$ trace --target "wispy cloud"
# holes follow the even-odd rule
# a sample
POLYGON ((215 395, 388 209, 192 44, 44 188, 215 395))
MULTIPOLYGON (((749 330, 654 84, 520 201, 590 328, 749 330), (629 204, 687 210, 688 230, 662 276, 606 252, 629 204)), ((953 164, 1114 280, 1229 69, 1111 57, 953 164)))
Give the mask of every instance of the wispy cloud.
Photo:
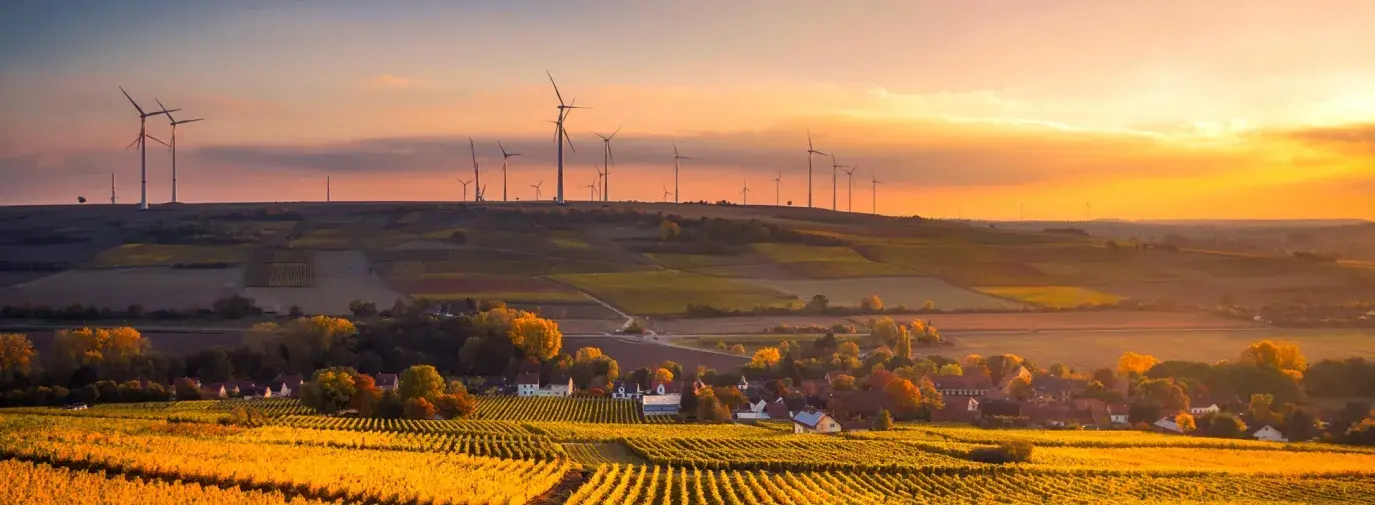
POLYGON ((424 83, 415 79, 389 73, 383 73, 370 77, 366 82, 366 87, 377 89, 410 89, 424 87, 424 83))

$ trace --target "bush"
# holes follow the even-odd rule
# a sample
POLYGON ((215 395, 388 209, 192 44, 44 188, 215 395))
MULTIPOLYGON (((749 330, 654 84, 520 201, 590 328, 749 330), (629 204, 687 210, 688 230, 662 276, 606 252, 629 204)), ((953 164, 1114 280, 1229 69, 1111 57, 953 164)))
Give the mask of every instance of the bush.
POLYGON ((1023 440, 1014 440, 1000 443, 997 447, 975 448, 968 453, 967 458, 973 461, 994 464, 1025 462, 1029 461, 1035 446, 1031 442, 1023 440))
POLYGON ((644 334, 646 330, 643 321, 638 318, 633 318, 630 322, 622 331, 622 333, 629 334, 644 334))
POLYGON ((231 425, 251 428, 263 426, 267 424, 267 419, 263 412, 257 408, 240 406, 231 410, 229 416, 220 419, 219 423, 225 425, 231 425))
POLYGON ((1351 426, 1346 433, 1346 441, 1351 444, 1358 445, 1375 446, 1375 417, 1365 419, 1361 422, 1351 426))
POLYGON ((430 402, 423 398, 411 398, 404 401, 404 414, 405 418, 418 420, 433 419, 435 416, 435 408, 430 402))
POLYGON ((891 413, 886 409, 882 409, 879 415, 873 420, 872 430, 877 431, 890 431, 893 427, 893 421, 891 413))

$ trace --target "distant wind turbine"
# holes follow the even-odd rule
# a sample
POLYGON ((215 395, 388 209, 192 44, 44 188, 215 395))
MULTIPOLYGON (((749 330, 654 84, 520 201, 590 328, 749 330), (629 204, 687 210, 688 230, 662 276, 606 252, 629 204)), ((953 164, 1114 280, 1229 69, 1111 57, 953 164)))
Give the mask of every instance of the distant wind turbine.
POLYGON ((813 208, 813 192, 812 188, 813 180, 813 172, 812 155, 817 155, 828 156, 826 153, 818 151, 814 149, 809 128, 807 132, 808 142, 808 148, 807 152, 808 156, 808 208, 813 208))
POLYGON ((601 174, 602 178, 602 189, 601 193, 603 201, 609 201, 609 167, 614 164, 614 156, 611 149, 611 141, 618 133, 622 127, 619 126, 610 136, 606 136, 593 132, 604 141, 604 163, 605 171, 601 174))
POLYGON ((169 145, 151 136, 146 134, 146 119, 149 117, 178 111, 181 109, 167 110, 165 109, 152 112, 145 112, 129 95, 122 87, 118 87, 121 91, 135 108, 138 112, 140 117, 140 130, 139 135, 135 142, 130 144, 130 148, 136 144, 140 147, 141 165, 141 199, 139 207, 142 210, 148 210, 147 189, 146 160, 146 145, 145 138, 150 138, 164 145, 169 145))
MULTIPOLYGON (((170 113, 171 111, 166 112, 171 128, 169 151, 171 151, 172 161, 172 180, 171 203, 178 203, 177 188, 178 190, 177 177, 176 148, 176 131, 178 125, 195 122, 204 120, 201 118, 184 120, 175 120, 170 113)), ((165 106, 155 98, 155 100, 162 109, 166 110, 165 106)))
POLYGON ((471 136, 470 139, 470 151, 474 173, 474 178, 473 180, 475 192, 475 201, 482 201, 483 197, 480 180, 480 166, 477 160, 475 152, 475 144, 471 136))
POLYGON ((858 165, 851 167, 847 170, 843 170, 847 175, 847 212, 853 212, 853 175, 859 166, 858 165))
POLYGON ((748 205, 748 194, 750 191, 747 180, 746 178, 743 182, 743 187, 741 192, 742 198, 742 205, 748 205))
POLYGON ((462 179, 460 177, 458 180, 462 185, 463 189, 463 196, 461 201, 467 202, 467 193, 468 185, 474 181, 470 181, 472 180, 466 181, 462 179))
POLYGON ((871 198, 873 208, 871 213, 877 215, 877 201, 876 190, 877 186, 884 183, 876 179, 876 175, 871 175, 872 179, 871 198))
POLYGON ((674 203, 679 203, 680 196, 679 195, 680 188, 679 187, 679 160, 689 160, 693 158, 680 155, 676 147, 676 142, 673 142, 674 156, 674 171, 675 189, 673 193, 674 199, 674 203))
POLYGON ((599 189, 605 188, 606 183, 605 180, 609 172, 609 168, 605 169, 602 167, 594 164, 594 168, 596 172, 596 183, 598 186, 602 201, 606 201, 605 192, 599 189))
POLYGON ((595 177, 593 182, 585 186, 589 189, 589 201, 593 202, 597 201, 597 196, 599 189, 600 181, 601 183, 600 177, 595 177))
POLYGON ((566 140, 569 148, 576 152, 564 126, 567 117, 572 109, 583 108, 575 106, 576 97, 569 104, 565 104, 554 80, 551 73, 546 72, 555 90, 559 102, 558 109, 558 119, 556 123, 557 165, 557 203, 561 204, 565 203, 564 192, 564 164, 563 145, 566 140))
POLYGON ((667 190, 666 186, 664 186, 663 189, 663 202, 667 204, 667 199, 669 196, 675 194, 667 190))
POLYGON ((115 180, 116 174, 112 172, 110 180, 110 203, 113 205, 117 203, 116 189, 116 185, 115 180))
POLYGON ((777 176, 774 180, 776 187, 776 206, 780 205, 781 201, 781 177, 782 173, 780 171, 777 176))
POLYGON ((503 202, 508 201, 507 192, 507 167, 509 158, 522 155, 521 153, 509 152, 505 151, 504 146, 498 141, 498 146, 502 152, 503 158, 502 172, 503 178, 503 191, 502 198, 503 202))
POLYGON ((833 173, 833 206, 832 210, 834 211, 838 210, 837 202, 838 184, 838 169, 843 168, 848 168, 847 166, 838 164, 838 162, 833 154, 831 154, 833 173))
POLYGON ((542 180, 538 183, 529 186, 535 189, 535 201, 541 201, 541 194, 542 180))

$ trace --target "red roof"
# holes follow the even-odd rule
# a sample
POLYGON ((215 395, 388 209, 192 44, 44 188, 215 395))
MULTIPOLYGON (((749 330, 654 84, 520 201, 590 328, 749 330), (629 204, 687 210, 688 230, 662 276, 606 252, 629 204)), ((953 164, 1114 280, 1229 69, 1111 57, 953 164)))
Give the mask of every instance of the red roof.
POLYGON ((531 385, 538 386, 540 382, 540 377, 538 373, 532 372, 518 374, 517 383, 519 385, 531 385))

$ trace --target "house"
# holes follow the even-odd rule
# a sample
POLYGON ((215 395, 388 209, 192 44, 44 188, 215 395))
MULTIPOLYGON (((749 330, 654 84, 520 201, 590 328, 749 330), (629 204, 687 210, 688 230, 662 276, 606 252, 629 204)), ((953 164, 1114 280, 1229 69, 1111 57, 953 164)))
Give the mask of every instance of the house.
POLYGON ((1286 442, 1289 440, 1278 430, 1270 425, 1266 425, 1252 433, 1251 437, 1261 441, 1286 442))
POLYGON ((201 391, 202 398, 213 399, 221 399, 230 397, 228 391, 223 383, 213 383, 202 386, 201 391))
POLYGON ((856 420, 841 420, 837 419, 836 421, 841 425, 841 430, 845 432, 866 432, 871 430, 872 419, 856 420))
POLYGON ((642 411, 644 415, 674 415, 679 413, 682 394, 676 393, 648 395, 642 397, 642 411))
POLYGON ((770 404, 761 398, 756 397, 754 398, 747 398, 747 402, 736 411, 735 416, 738 419, 769 419, 772 417, 766 412, 766 408, 770 404))
POLYGON ((648 395, 654 395, 679 394, 674 392, 672 381, 663 381, 655 379, 651 384, 648 395))
POLYGON ((784 419, 788 419, 792 417, 786 405, 781 402, 768 402, 764 410, 767 418, 780 420, 784 419))
POLYGON ((1083 392, 1087 387, 1087 381, 1080 379, 1064 378, 1045 375, 1041 375, 1033 378, 1031 385, 1033 393, 1037 396, 1062 401, 1068 401, 1078 394, 1083 392))
POLYGON ((535 397, 539 389, 540 377, 537 372, 526 372, 519 375, 517 379, 517 396, 524 397, 535 397))
POLYGON ((1057 403, 1035 402, 1029 402, 1023 405, 1022 413, 1031 423, 1044 427, 1065 427, 1071 424, 1071 410, 1068 405, 1057 403))
POLYGON ((534 396, 567 397, 571 395, 574 390, 574 385, 571 377, 567 376, 560 376, 550 381, 550 383, 536 390, 534 396))
POLYGON ((617 380, 613 385, 611 392, 611 397, 615 399, 638 399, 642 397, 640 383, 636 382, 621 380, 617 380))
POLYGON ((1195 395, 1191 397, 1189 413, 1195 416, 1201 416, 1210 413, 1215 413, 1221 410, 1220 406, 1212 397, 1205 395, 1195 395))
POLYGON ((746 393, 750 387, 750 383, 745 378, 742 373, 736 385, 737 389, 743 393, 746 393))
POLYGON ((971 371, 963 375, 955 376, 932 376, 932 382, 936 390, 946 397, 955 396, 978 397, 986 395, 993 386, 990 376, 986 373, 981 371, 971 371))
POLYGON ((815 410, 805 410, 797 413, 792 417, 794 432, 798 434, 805 433, 837 433, 843 430, 842 424, 824 412, 815 410))
POLYGON ((931 422, 951 422, 972 423, 979 417, 979 400, 969 396, 953 396, 945 398, 944 407, 931 413, 931 422))
POLYGON ((374 381, 376 386, 382 391, 395 390, 399 387, 399 378, 397 374, 377 374, 374 381))
POLYGON ((1116 404, 1108 404, 1107 409, 1111 425, 1125 425, 1129 424, 1128 418, 1129 414, 1129 406, 1126 404, 1114 403, 1116 404))
POLYGON ((1007 400, 999 399, 985 398, 979 403, 980 417, 1010 417, 1014 418, 1023 416, 1023 407, 1021 403, 1014 400, 1007 400))
POLYGON ((238 381, 233 384, 233 390, 230 395, 234 395, 247 398, 252 397, 265 396, 270 395, 270 388, 265 388, 252 381, 238 381))
POLYGON ((1164 417, 1152 424, 1154 427, 1166 432, 1182 434, 1185 431, 1170 417, 1164 417))
POLYGON ((286 397, 297 397, 301 389, 302 379, 302 375, 280 375, 271 383, 269 387, 276 390, 275 396, 286 397))

